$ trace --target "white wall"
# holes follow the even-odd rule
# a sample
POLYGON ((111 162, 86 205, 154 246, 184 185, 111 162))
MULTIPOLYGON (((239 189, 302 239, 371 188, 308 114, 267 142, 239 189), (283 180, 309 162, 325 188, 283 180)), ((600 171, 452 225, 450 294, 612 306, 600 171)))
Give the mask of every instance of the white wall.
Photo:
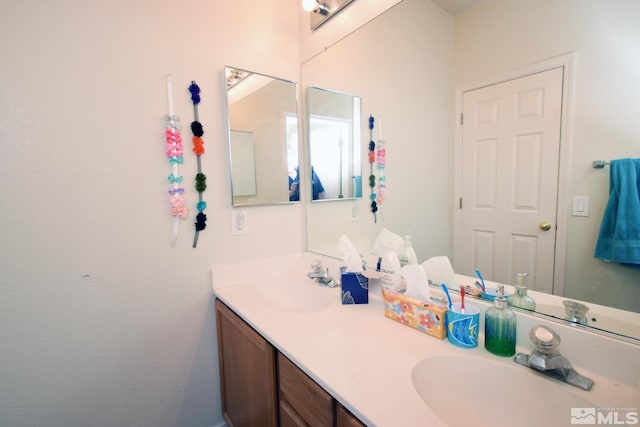
POLYGON ((211 426, 221 422, 216 335, 209 270, 211 263, 256 258, 268 248, 270 254, 300 251, 303 247, 302 207, 293 205, 247 209, 249 235, 231 237, 231 215, 221 73, 225 64, 297 81, 298 76, 297 3, 290 0, 214 2, 197 0, 50 2, 25 0, 3 3, 0 15, 0 142, 4 159, 0 174, 3 199, 0 205, 0 343, 0 426, 211 426), (187 179, 189 207, 194 208, 197 195, 192 188, 196 165, 190 146, 192 109, 187 88, 192 78, 201 86, 200 120, 205 128, 203 170, 207 177, 208 226, 193 250, 193 215, 182 224, 175 249, 168 244, 172 218, 169 214, 166 177, 171 170, 164 152, 164 116, 167 112, 165 77, 173 75, 175 105, 185 127, 186 162, 180 169, 187 179))
POLYGON ((633 0, 517 0, 489 0, 454 18, 454 85, 458 86, 480 80, 566 53, 574 51, 576 57, 571 145, 567 198, 560 203, 560 209, 570 209, 572 195, 591 195, 591 217, 569 217, 567 228, 568 240, 566 258, 565 296, 572 298, 638 311, 640 270, 613 264, 608 264, 592 257, 609 189, 609 169, 592 169, 591 162, 598 159, 607 160, 625 157, 640 157, 640 129, 637 118, 640 89, 640 28, 637 24, 640 16, 640 2, 633 0))

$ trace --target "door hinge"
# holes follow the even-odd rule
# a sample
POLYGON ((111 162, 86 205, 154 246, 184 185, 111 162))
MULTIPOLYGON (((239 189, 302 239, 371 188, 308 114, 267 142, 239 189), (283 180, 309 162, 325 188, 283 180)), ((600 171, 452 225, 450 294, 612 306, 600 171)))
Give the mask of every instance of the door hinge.
POLYGON ((462 209, 462 198, 459 198, 459 209, 462 209))
POLYGON ((460 125, 463 125, 463 113, 460 113, 460 125))

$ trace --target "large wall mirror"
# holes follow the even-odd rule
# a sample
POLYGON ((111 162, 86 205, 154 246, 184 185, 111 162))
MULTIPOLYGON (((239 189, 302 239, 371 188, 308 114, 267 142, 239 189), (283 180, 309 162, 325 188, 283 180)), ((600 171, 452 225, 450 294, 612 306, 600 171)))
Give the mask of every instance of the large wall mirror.
POLYGON ((558 201, 557 233, 566 233, 566 245, 555 256, 565 267, 552 287, 551 304, 540 304, 538 312, 562 318, 564 313, 563 300, 581 301, 590 308, 587 318, 589 326, 640 340, 640 269, 596 259, 593 254, 605 206, 609 196, 609 168, 593 169, 592 161, 640 156, 640 128, 634 115, 638 101, 629 94, 640 93, 640 65, 633 40, 640 39, 640 30, 633 17, 640 16, 640 3, 633 0, 619 0, 613 5, 608 2, 570 0, 541 4, 536 0, 484 0, 473 8, 452 17, 427 0, 403 0, 353 33, 302 64, 302 84, 329 87, 349 93, 358 93, 367 107, 363 114, 383 118, 386 149, 387 200, 381 207, 375 222, 368 208, 368 199, 361 199, 356 209, 310 203, 307 210, 307 237, 309 250, 336 256, 335 244, 342 234, 347 234, 363 252, 371 249, 371 242, 384 227, 400 235, 410 234, 420 262, 437 255, 449 255, 458 273, 473 277, 473 271, 461 271, 454 255, 454 232, 459 195, 456 144, 456 89, 569 54, 576 58, 571 73, 572 83, 571 98, 562 100, 572 106, 567 128, 569 145, 563 155, 564 187, 558 201), (572 215, 574 196, 589 197, 589 216, 572 215), (374 67, 366 58, 372 51, 377 59, 374 67), (598 312, 605 307, 607 316, 598 312))
POLYGON ((361 157, 361 146, 360 121, 361 113, 359 97, 316 87, 307 87, 307 123, 309 146, 309 155, 311 167, 311 197, 313 201, 321 200, 344 199, 358 198, 362 196, 361 157))
POLYGON ((227 66, 225 72, 227 91, 227 107, 229 156, 231 176, 232 206, 263 205, 290 202, 289 187, 298 167, 297 87, 293 82, 258 73, 227 66))

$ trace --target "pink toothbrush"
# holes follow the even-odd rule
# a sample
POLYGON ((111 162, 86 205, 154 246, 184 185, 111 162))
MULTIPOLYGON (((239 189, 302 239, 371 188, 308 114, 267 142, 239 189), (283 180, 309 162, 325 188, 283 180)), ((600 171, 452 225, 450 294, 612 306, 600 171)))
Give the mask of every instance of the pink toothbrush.
POLYGON ((464 314, 465 312, 465 305, 464 301, 465 295, 465 290, 464 286, 460 286, 460 287, 461 302, 460 313, 464 314))

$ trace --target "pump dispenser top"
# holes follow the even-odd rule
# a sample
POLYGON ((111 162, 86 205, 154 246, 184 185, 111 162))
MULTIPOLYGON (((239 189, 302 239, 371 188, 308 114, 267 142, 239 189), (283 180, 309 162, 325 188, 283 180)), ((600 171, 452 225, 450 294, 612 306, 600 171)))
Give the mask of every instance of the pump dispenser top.
POLYGON ((405 235, 404 238, 403 253, 399 255, 399 259, 402 266, 409 265, 417 265, 418 263, 417 257, 411 241, 411 235, 405 235))
POLYGON ((529 273, 518 273, 517 276, 516 292, 507 298, 508 304, 512 306, 534 311, 536 307, 536 304, 534 300, 531 296, 527 295, 527 288, 525 282, 525 280, 529 273))

